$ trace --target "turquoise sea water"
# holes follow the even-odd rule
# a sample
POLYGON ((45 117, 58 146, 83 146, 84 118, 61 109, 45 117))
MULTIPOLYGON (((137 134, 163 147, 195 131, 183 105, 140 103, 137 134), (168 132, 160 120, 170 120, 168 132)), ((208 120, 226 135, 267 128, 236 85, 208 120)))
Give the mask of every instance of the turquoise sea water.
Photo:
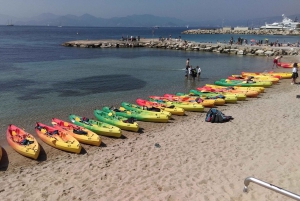
MULTIPOLYGON (((15 124, 33 133, 36 121, 51 124, 51 118, 55 117, 67 120, 70 113, 93 118, 93 110, 112 105, 118 106, 122 101, 135 102, 136 98, 146 98, 150 95, 162 95, 166 93, 186 92, 232 74, 238 74, 242 71, 261 71, 270 69, 272 64, 272 58, 260 57, 239 56, 213 53, 141 48, 117 49, 110 48, 100 49, 70 48, 60 46, 63 42, 80 39, 105 39, 109 38, 118 39, 122 36, 137 35, 147 38, 167 37, 171 34, 173 38, 180 35, 185 40, 201 42, 215 42, 230 39, 228 35, 182 35, 181 32, 186 28, 160 28, 153 33, 151 28, 115 28, 45 27, 10 27, 2 26, 0 30, 0 112, 0 139, 4 138, 8 124, 15 124), (200 81, 191 81, 184 78, 185 61, 188 57, 192 66, 201 66, 202 72, 200 81)), ((283 37, 278 40, 298 41, 298 37, 283 37)), ((250 38, 259 36, 248 36, 250 38)))

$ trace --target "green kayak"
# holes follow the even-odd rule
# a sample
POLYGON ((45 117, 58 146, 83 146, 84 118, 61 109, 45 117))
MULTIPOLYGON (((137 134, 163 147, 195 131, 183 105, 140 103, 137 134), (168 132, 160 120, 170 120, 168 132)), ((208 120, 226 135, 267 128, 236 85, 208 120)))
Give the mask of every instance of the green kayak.
POLYGON ((100 135, 111 137, 121 137, 122 133, 120 128, 114 126, 109 124, 94 120, 85 117, 81 117, 76 115, 71 114, 69 117, 72 123, 77 124, 75 125, 81 126, 94 132, 100 135))
POLYGON ((168 116, 157 113, 152 114, 148 112, 135 111, 131 110, 127 110, 123 107, 111 109, 108 107, 103 107, 102 109, 104 112, 116 114, 116 115, 128 118, 134 118, 137 120, 141 121, 158 122, 168 122, 169 118, 168 116))
POLYGON ((197 95, 201 97, 218 98, 222 98, 222 97, 224 98, 226 103, 237 103, 237 99, 238 100, 236 96, 234 95, 228 95, 224 96, 224 95, 218 93, 208 92, 201 92, 197 90, 190 90, 190 94, 192 94, 197 95))
POLYGON ((221 80, 215 81, 215 85, 224 86, 233 86, 250 87, 270 87, 272 86, 272 82, 268 81, 262 82, 248 82, 247 84, 247 81, 231 80, 223 79, 219 79, 221 80))
POLYGON ((171 117, 171 113, 166 111, 161 110, 158 108, 154 108, 156 109, 149 108, 145 106, 140 106, 138 105, 125 102, 122 102, 121 104, 125 109, 130 110, 146 112, 148 112, 152 114, 155 113, 153 114, 157 113, 155 114, 161 114, 171 117))
POLYGON ((93 111, 95 116, 99 121, 103 122, 116 126, 124 130, 127 130, 137 132, 139 129, 139 125, 131 119, 126 118, 124 117, 118 116, 110 112, 110 113, 105 112, 101 110, 97 110, 97 109, 93 111))

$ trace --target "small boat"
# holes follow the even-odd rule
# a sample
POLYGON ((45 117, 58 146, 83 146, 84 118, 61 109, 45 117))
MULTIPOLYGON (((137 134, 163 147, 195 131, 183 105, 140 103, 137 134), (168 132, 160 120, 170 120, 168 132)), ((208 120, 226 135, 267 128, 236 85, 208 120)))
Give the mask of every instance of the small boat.
POLYGON ((139 126, 134 120, 134 118, 130 119, 124 117, 118 116, 112 113, 108 113, 101 110, 95 109, 94 112, 95 117, 100 121, 103 122, 113 125, 120 128, 120 129, 125 130, 137 132, 139 130, 139 126))
POLYGON ((153 113, 143 112, 139 111, 127 110, 123 107, 115 108, 103 107, 102 109, 104 112, 116 114, 117 116, 121 116, 127 118, 133 118, 139 121, 153 122, 164 123, 168 122, 170 117, 169 116, 157 113, 151 114, 153 113))
POLYGON ((24 131, 24 129, 22 129, 14 125, 10 124, 7 129, 6 136, 9 145, 17 152, 22 155, 33 159, 37 159, 39 155, 40 151, 40 147, 37 141, 33 135, 24 131))
POLYGON ((204 85, 212 88, 215 89, 231 89, 235 90, 250 91, 256 91, 260 93, 263 93, 264 91, 264 87, 247 87, 231 86, 227 87, 223 86, 208 84, 204 85))
POLYGON ((166 99, 170 101, 185 102, 193 103, 197 103, 205 107, 210 107, 210 108, 215 106, 215 100, 213 99, 203 99, 199 97, 193 96, 186 96, 188 97, 182 96, 178 96, 174 94, 164 94, 164 96, 160 98, 165 99, 166 99))
POLYGON ((260 82, 270 81, 274 84, 277 84, 279 82, 279 78, 271 76, 262 76, 258 75, 256 76, 240 75, 231 75, 233 76, 229 76, 228 79, 231 80, 247 81, 251 81, 260 82))
POLYGON ((117 127, 110 124, 90 119, 85 117, 82 117, 72 114, 69 117, 70 121, 75 124, 79 126, 83 127, 92 131, 98 134, 99 135, 110 137, 116 137, 118 138, 122 136, 122 132, 120 128, 117 127))
POLYGON ((81 146, 79 142, 71 135, 67 132, 60 129, 59 130, 51 126, 50 126, 37 122, 36 125, 35 129, 37 134, 42 140, 44 142, 49 145, 53 147, 64 151, 76 153, 80 153, 82 147, 81 146))
POLYGON ((173 115, 177 115, 181 116, 185 115, 185 110, 183 108, 175 107, 174 105, 168 106, 167 105, 162 103, 152 102, 147 100, 141 99, 137 99, 136 101, 138 105, 150 108, 158 108, 162 110, 170 112, 173 115))
POLYGON ((258 72, 242 72, 243 77, 244 76, 247 76, 260 77, 260 78, 265 77, 269 77, 267 78, 274 77, 280 79, 284 78, 280 75, 276 74, 272 74, 268 72, 260 72, 262 73, 258 72))
POLYGON ((56 118, 52 118, 52 124, 54 128, 58 129, 62 129, 62 130, 67 132, 71 135, 81 143, 98 146, 100 146, 101 142, 101 138, 95 133, 85 128, 56 118))
POLYGON ((124 102, 123 103, 122 101, 121 106, 128 110, 132 110, 136 111, 147 112, 153 114, 157 113, 160 114, 168 116, 170 118, 172 114, 169 112, 155 108, 151 108, 145 107, 130 103, 124 102))
POLYGON ((226 97, 237 97, 235 98, 239 101, 243 101, 246 100, 247 95, 246 97, 245 93, 231 92, 227 91, 223 91, 219 90, 218 92, 206 89, 203 89, 199 87, 197 88, 195 88, 199 91, 204 93, 208 92, 209 93, 214 93, 221 94, 225 96, 225 103, 226 101, 226 97))
MULTIPOLYGON (((279 66, 283 68, 293 68, 294 63, 284 62, 280 62, 282 63, 278 63, 278 67, 279 66)), ((297 63, 298 69, 300 67, 300 63, 297 63)))
POLYGON ((215 89, 211 87, 205 86, 201 87, 198 87, 197 90, 201 91, 205 91, 217 93, 222 93, 226 92, 224 93, 238 94, 242 94, 246 96, 247 97, 256 97, 260 94, 259 93, 258 91, 252 91, 248 90, 248 91, 239 90, 229 89, 215 88, 215 89))
POLYGON ((170 101, 167 98, 158 96, 150 96, 150 99, 148 99, 152 102, 162 103, 167 105, 168 106, 174 105, 175 107, 179 107, 184 109, 186 111, 199 112, 203 112, 204 110, 204 106, 196 102, 193 103, 189 102, 170 101))
POLYGON ((215 98, 224 97, 225 103, 237 103, 237 96, 233 95, 229 95, 229 94, 224 95, 219 93, 205 92, 201 92, 197 90, 192 90, 194 89, 190 90, 190 94, 199 95, 197 96, 204 97, 211 97, 215 98))
MULTIPOLYGON (((273 77, 277 77, 279 76, 283 79, 288 79, 292 78, 292 72, 276 72, 270 71, 264 74, 275 76, 273 77)), ((298 68, 300 64, 298 62, 298 68)))
POLYGON ((215 97, 207 97, 201 96, 194 94, 187 94, 178 92, 178 93, 175 94, 176 96, 185 97, 200 98, 206 100, 212 100, 216 101, 213 103, 217 106, 220 106, 225 105, 225 97, 220 95, 221 96, 215 97))
POLYGON ((221 79, 217 81, 216 80, 214 84, 216 85, 223 86, 234 86, 251 87, 270 87, 272 86, 272 82, 267 81, 265 82, 251 82, 253 81, 249 82, 245 81, 229 80, 231 81, 225 79, 221 79))

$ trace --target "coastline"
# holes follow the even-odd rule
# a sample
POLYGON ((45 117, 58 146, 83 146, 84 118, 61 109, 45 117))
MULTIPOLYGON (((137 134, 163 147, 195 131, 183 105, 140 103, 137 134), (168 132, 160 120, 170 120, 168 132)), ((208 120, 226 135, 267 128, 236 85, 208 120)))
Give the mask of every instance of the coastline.
MULTIPOLYGON (((250 184, 248 195, 242 192, 244 179, 249 176, 253 176, 298 194, 299 178, 299 162, 298 127, 296 123, 300 118, 294 111, 300 109, 296 96, 299 92, 299 87, 290 85, 290 80, 282 80, 279 84, 269 89, 259 97, 234 104, 217 107, 226 115, 230 115, 235 118, 231 122, 220 124, 212 124, 204 121, 206 113, 194 113, 188 112, 186 117, 174 116, 174 120, 167 124, 139 122, 144 129, 144 133, 123 132, 125 139, 119 139, 102 137, 104 142, 100 147, 82 145, 86 153, 78 155, 59 151, 42 143, 44 155, 38 162, 21 156, 8 147, 4 150, 8 153, 8 165, 4 168, 5 160, 1 162, 2 191, 0 195, 8 199, 43 200, 64 200, 68 199, 79 200, 204 200, 285 200, 284 196, 265 189, 254 184, 250 184), (157 142, 161 147, 156 147, 157 142)), ((282 62, 299 62, 299 57, 289 56, 282 58, 282 62)), ((291 69, 280 69, 275 70, 290 72, 291 69)))

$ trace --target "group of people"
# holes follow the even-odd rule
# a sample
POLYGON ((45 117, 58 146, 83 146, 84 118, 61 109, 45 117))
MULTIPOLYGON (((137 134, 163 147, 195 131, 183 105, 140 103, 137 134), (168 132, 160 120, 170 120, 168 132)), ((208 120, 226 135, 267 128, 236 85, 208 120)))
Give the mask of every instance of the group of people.
POLYGON ((189 57, 186 61, 186 65, 185 74, 186 79, 191 79, 195 80, 196 76, 199 81, 201 73, 201 68, 198 66, 195 68, 192 67, 192 65, 190 65, 190 62, 189 57))

